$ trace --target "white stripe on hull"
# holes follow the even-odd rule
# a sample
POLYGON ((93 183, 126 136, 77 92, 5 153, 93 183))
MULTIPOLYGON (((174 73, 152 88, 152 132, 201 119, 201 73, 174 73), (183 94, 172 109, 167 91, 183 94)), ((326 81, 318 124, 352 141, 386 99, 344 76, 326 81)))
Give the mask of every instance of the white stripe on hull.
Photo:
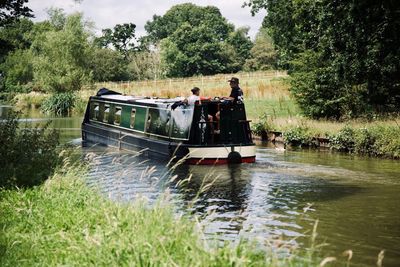
MULTIPOLYGON (((224 159, 228 158, 229 153, 232 151, 232 147, 228 146, 226 147, 189 147, 189 154, 188 158, 202 158, 206 159, 209 158, 216 159, 214 158, 224 159)), ((240 154, 242 158, 245 157, 254 157, 255 155, 255 145, 251 146, 235 146, 233 147, 233 151, 237 152, 240 154)))

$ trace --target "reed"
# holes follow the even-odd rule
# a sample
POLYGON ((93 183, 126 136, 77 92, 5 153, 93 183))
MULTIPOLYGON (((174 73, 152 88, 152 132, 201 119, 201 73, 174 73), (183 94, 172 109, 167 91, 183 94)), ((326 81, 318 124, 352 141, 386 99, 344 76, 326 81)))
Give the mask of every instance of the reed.
MULTIPOLYGON (((41 187, 23 190, 0 190, 0 266, 48 266, 63 265, 86 266, 90 265, 103 266, 245 266, 306 266, 315 265, 314 260, 306 259, 293 255, 282 254, 279 250, 264 250, 247 241, 241 241, 234 245, 229 242, 219 246, 217 240, 205 240, 196 221, 185 215, 177 215, 169 203, 169 194, 164 195, 156 204, 150 207, 145 200, 138 200, 132 204, 117 203, 104 199, 99 192, 86 186, 84 178, 87 174, 87 167, 73 164, 66 159, 63 167, 41 187)), ((150 167, 144 175, 151 175, 152 171, 150 167)), ((209 183, 204 186, 205 191, 209 183)))
POLYGON ((288 96, 288 85, 282 82, 287 76, 285 72, 270 71, 268 72, 258 72, 230 74, 222 74, 210 76, 202 76, 187 78, 182 78, 155 80, 120 82, 105 82, 97 83, 92 87, 87 87, 81 91, 81 95, 85 98, 96 93, 99 88, 104 87, 129 95, 161 97, 167 97, 188 96, 191 94, 190 89, 197 85, 201 90, 201 95, 210 97, 219 96, 227 96, 230 92, 230 88, 227 80, 234 76, 239 77, 241 88, 243 89, 245 97, 256 98, 263 98, 268 97, 279 98, 281 95, 288 96))

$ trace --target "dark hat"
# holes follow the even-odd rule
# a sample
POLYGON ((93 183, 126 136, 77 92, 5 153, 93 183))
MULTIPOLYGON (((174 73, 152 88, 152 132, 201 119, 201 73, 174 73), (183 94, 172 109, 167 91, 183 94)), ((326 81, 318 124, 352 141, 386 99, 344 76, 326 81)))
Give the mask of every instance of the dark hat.
POLYGON ((229 80, 227 81, 229 82, 233 82, 239 84, 239 79, 235 77, 233 77, 229 80))
POLYGON ((197 87, 193 87, 191 90, 193 94, 194 93, 198 91, 199 91, 201 90, 197 87))

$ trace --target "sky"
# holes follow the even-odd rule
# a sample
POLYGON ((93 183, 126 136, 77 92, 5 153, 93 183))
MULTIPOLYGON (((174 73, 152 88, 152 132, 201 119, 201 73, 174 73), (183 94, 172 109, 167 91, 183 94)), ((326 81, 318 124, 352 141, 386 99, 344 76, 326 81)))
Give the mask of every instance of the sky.
MULTIPOLYGON (((35 16, 34 21, 44 21, 47 17, 46 9, 52 7, 63 8, 66 13, 71 13, 77 11, 84 13, 84 17, 94 22, 96 27, 96 33, 100 35, 101 29, 108 28, 112 28, 117 24, 128 23, 132 23, 136 24, 136 36, 138 37, 146 34, 144 26, 147 21, 152 19, 153 14, 162 15, 173 6, 179 4, 189 2, 183 0, 88 0, 80 0, 81 3, 71 0, 29 0, 27 6, 32 9, 35 16)), ((223 16, 237 27, 247 26, 250 27, 249 35, 253 40, 261 25, 266 12, 260 12, 253 17, 248 7, 242 8, 242 5, 245 0, 196 0, 189 3, 192 3, 201 6, 213 5, 219 8, 223 16)))

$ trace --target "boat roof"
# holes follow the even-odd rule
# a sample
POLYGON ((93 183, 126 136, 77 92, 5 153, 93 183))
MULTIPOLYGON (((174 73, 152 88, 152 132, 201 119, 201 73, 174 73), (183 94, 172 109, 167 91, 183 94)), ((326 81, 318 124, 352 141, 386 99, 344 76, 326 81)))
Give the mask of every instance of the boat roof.
POLYGON ((185 97, 167 98, 150 97, 142 96, 123 95, 119 94, 107 94, 109 95, 95 96, 98 98, 106 100, 116 100, 126 102, 133 102, 147 104, 158 104, 163 103, 165 104, 174 103, 178 101, 182 101, 185 97))

